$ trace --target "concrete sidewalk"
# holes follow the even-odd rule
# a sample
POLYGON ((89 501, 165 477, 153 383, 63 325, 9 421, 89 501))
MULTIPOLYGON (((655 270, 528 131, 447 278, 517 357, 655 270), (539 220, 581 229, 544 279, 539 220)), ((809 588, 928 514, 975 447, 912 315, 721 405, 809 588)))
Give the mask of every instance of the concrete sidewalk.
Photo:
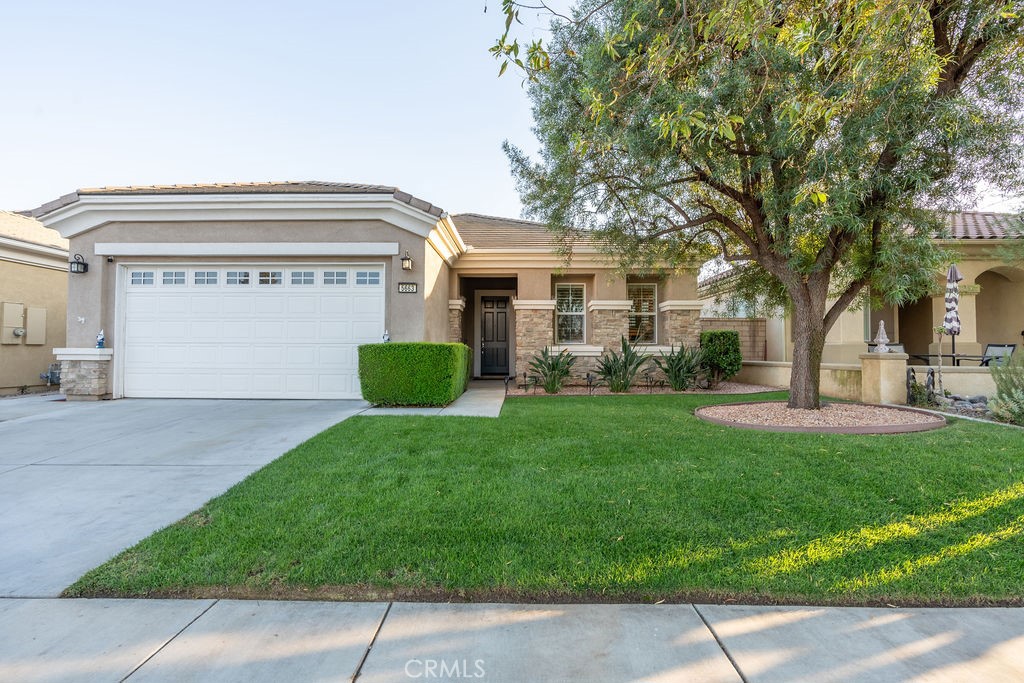
POLYGON ((675 605, 540 605, 288 602, 212 600, 96 600, 0 599, 0 681, 255 681, 357 680, 363 682, 416 680, 545 681, 933 681, 1018 681, 1024 679, 1024 609, 897 609, 675 605))
POLYGON ((438 416, 465 416, 498 418, 505 399, 504 382, 492 380, 477 380, 471 382, 466 392, 446 407, 375 407, 364 410, 361 415, 415 415, 438 416))

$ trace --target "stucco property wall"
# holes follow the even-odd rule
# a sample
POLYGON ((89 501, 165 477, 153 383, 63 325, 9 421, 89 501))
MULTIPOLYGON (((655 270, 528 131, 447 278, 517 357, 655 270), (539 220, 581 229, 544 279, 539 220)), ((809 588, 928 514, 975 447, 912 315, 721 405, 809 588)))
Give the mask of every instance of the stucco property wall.
POLYGON ((52 349, 65 346, 68 275, 67 270, 57 270, 28 264, 0 261, 0 302, 18 303, 28 307, 44 308, 46 312, 45 342, 37 345, 26 344, 23 338, 16 343, 0 345, 0 394, 17 393, 21 388, 38 389, 46 384, 38 378, 54 360, 52 349))

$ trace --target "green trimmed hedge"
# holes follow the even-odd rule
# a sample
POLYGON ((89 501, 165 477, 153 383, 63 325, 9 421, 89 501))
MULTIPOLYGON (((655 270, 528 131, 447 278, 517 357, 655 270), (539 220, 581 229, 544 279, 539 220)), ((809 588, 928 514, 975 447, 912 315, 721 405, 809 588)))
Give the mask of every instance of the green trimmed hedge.
POLYGON ((721 381, 728 380, 742 369, 742 359, 739 332, 731 330, 711 330, 700 333, 700 346, 703 357, 702 366, 712 389, 721 381))
POLYGON ((359 376, 363 398, 372 404, 394 406, 441 406, 449 404, 465 391, 470 375, 471 350, 466 345, 458 343, 391 342, 359 345, 359 376))

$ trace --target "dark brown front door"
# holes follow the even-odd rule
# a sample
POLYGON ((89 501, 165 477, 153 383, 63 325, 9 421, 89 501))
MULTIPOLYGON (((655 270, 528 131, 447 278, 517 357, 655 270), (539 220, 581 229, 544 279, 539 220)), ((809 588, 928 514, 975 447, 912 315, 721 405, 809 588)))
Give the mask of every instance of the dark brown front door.
POLYGON ((507 375, 509 370, 508 316, 509 306, 509 296, 481 296, 481 360, 480 371, 481 375, 507 375))

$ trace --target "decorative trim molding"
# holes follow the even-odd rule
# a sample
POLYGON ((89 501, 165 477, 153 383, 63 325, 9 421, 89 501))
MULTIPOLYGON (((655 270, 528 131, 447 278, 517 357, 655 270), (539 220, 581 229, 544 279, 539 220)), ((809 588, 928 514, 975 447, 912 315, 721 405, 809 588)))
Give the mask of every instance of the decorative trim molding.
POLYGON ((44 225, 58 230, 66 239, 111 222, 167 222, 309 220, 381 220, 427 239, 439 222, 438 218, 387 195, 375 194, 243 194, 167 195, 80 195, 77 201, 38 217, 44 225))
POLYGON ((556 306, 555 300, 533 300, 513 299, 512 303, 515 310, 555 310, 556 306))
POLYGON ((31 243, 0 237, 0 261, 4 261, 68 272, 68 251, 42 245, 36 245, 31 243))
POLYGON ((95 254, 105 256, 280 256, 392 256, 399 254, 399 246, 398 242, 334 243, 329 242, 305 243, 273 242, 249 243, 149 243, 140 242, 136 243, 96 243, 95 254))
POLYGON ((598 310, 623 310, 627 311, 631 309, 632 305, 632 300, 592 300, 588 303, 587 310, 590 312, 598 310))
POLYGON ((600 357, 604 352, 604 347, 600 346, 580 344, 565 344, 561 345, 553 345, 548 347, 551 352, 560 353, 564 350, 571 352, 574 356, 585 357, 600 357))
POLYGON ((660 303, 658 307, 659 312, 683 310, 701 310, 704 304, 698 300, 667 300, 660 303))
POLYGON ((56 348, 52 350, 58 361, 110 361, 113 355, 113 349, 109 348, 56 348))
POLYGON ((457 299, 449 299, 449 310, 453 310, 464 311, 466 306, 466 302, 464 298, 457 299))

